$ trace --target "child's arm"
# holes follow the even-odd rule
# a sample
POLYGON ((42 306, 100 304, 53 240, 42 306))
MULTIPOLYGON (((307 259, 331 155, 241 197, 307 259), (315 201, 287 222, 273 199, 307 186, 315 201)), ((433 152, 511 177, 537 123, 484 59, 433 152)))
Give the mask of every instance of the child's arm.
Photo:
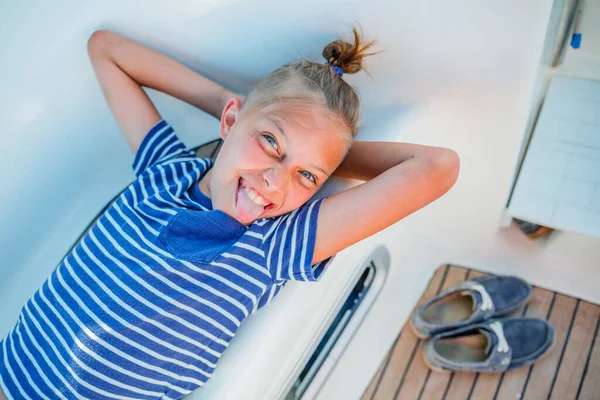
POLYGON ((334 175, 344 178, 356 179, 366 181, 370 180, 391 168, 414 157, 418 154, 424 155, 428 155, 437 149, 441 151, 449 149, 408 143, 353 141, 352 146, 345 158, 338 168, 334 171, 334 175))
POLYGON ((96 74, 110 109, 132 150, 135 154, 147 132, 162 118, 141 86, 146 86, 166 93, 193 105, 220 119, 224 106, 228 99, 237 95, 164 55, 148 47, 112 32, 99 30, 95 32, 88 41, 88 52, 96 74))
POLYGON ((323 203, 319 214, 313 264, 320 262, 349 246, 382 230, 425 206, 445 194, 454 184, 458 177, 460 162, 457 153, 450 149, 438 147, 404 143, 376 142, 355 142, 335 174, 339 176, 363 180, 367 182, 328 197, 323 203))

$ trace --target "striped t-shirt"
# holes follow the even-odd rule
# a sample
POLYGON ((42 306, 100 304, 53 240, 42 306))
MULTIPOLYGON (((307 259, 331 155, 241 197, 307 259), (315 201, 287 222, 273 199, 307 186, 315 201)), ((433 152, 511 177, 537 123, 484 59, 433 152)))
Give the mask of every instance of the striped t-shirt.
POLYGON ((60 399, 177 399, 203 385, 212 374, 218 360, 247 316, 270 301, 288 279, 317 281, 330 258, 312 267, 318 213, 324 199, 310 201, 295 211, 276 218, 262 219, 247 227, 220 210, 213 210, 211 200, 200 192, 197 183, 212 165, 211 159, 200 159, 184 146, 164 119, 146 135, 134 159, 133 168, 137 178, 104 213, 25 305, 15 326, 0 344, 0 381, 7 398, 60 399))

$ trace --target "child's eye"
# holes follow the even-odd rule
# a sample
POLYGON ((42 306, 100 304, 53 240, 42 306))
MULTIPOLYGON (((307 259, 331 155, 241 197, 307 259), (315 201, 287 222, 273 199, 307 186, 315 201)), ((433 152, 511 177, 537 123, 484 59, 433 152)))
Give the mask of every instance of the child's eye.
POLYGON ((311 181, 316 183, 316 178, 310 172, 306 171, 301 171, 301 172, 307 179, 311 180, 311 181))
POLYGON ((269 142, 274 149, 279 150, 277 142, 272 136, 265 134, 261 135, 269 142))

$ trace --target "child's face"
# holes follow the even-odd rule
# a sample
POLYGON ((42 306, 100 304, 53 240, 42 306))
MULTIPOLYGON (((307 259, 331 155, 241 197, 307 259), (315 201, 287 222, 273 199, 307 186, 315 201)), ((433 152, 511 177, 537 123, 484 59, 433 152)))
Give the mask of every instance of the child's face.
POLYGON ((259 219, 273 217, 293 211, 310 199, 339 165, 346 154, 350 137, 340 126, 324 115, 315 106, 301 105, 291 105, 284 109, 274 110, 268 107, 251 113, 240 120, 240 101, 236 98, 229 101, 224 110, 220 128, 224 143, 216 161, 211 170, 210 189, 214 209, 222 210, 246 226, 259 219))

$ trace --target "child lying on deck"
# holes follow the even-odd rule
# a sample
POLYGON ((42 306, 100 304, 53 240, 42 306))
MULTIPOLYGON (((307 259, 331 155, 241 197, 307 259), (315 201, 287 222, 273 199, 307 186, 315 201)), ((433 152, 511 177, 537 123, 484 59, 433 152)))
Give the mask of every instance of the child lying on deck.
POLYGON ((304 60, 278 68, 244 96, 235 94, 158 52, 110 31, 96 31, 87 44, 90 58, 107 102, 135 157, 132 166, 137 178, 113 203, 25 305, 15 326, 0 344, 0 398, 179 399, 205 383, 244 319, 271 300, 287 280, 317 281, 332 255, 404 218, 443 195, 456 183, 460 161, 455 151, 445 148, 403 143, 353 141, 359 118, 359 99, 353 88, 344 81, 343 73, 357 73, 371 43, 364 45, 355 29, 354 43, 332 42, 324 50, 325 64, 304 60), (220 136, 225 140, 216 161, 198 158, 178 139, 170 125, 159 114, 141 86, 157 89, 187 102, 220 119, 220 136), (310 199, 331 175, 362 180, 366 182, 323 199, 310 199))

